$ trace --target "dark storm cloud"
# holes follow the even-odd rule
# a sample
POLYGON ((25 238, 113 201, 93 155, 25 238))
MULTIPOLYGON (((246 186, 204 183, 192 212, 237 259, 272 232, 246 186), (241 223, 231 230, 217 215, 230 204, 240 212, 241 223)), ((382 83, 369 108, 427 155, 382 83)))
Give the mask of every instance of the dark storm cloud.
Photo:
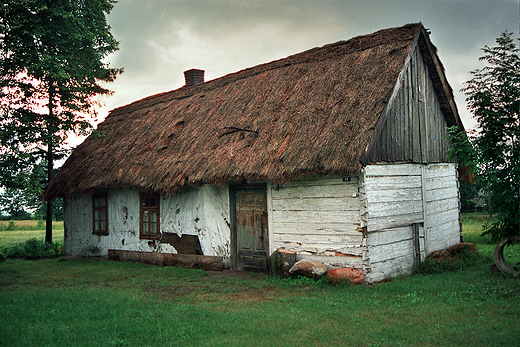
POLYGON ((228 0, 205 1, 197 0, 120 0, 115 6, 109 18, 113 33, 120 42, 120 51, 108 59, 114 67, 125 66, 125 72, 110 88, 116 91, 116 95, 106 100, 107 106, 101 113, 107 110, 155 93, 178 88, 183 85, 183 71, 194 67, 206 70, 206 79, 213 79, 225 74, 319 46, 386 28, 419 21, 432 32, 431 39, 438 49, 441 60, 445 66, 448 79, 453 88, 461 115, 466 126, 474 126, 464 105, 464 96, 458 91, 470 76, 467 72, 480 66, 478 61, 483 45, 495 45, 494 41, 505 29, 518 33, 518 0, 494 0, 369 1, 330 1, 248 0, 244 1, 228 0))

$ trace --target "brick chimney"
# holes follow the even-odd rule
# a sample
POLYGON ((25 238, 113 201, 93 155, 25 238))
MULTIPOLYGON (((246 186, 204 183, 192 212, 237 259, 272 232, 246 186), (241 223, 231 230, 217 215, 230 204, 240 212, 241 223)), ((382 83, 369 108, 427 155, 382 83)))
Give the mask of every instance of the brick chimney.
POLYGON ((185 87, 190 87, 199 84, 204 83, 204 70, 195 69, 191 69, 184 72, 185 80, 185 87))

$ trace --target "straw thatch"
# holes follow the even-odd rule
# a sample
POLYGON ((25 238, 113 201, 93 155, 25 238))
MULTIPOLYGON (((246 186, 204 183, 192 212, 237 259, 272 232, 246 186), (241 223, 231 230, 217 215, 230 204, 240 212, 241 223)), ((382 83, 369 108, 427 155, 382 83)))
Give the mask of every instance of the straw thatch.
POLYGON ((360 158, 371 140, 377 120, 390 96, 412 46, 416 43, 419 35, 426 35, 422 24, 412 24, 402 27, 385 30, 318 48, 222 77, 202 84, 152 96, 112 111, 98 129, 102 136, 91 137, 77 147, 50 184, 45 197, 51 199, 75 193, 86 193, 114 187, 131 188, 168 194, 185 185, 220 184, 228 182, 260 181, 283 182, 308 174, 323 174, 346 175, 358 173, 361 167, 360 158))

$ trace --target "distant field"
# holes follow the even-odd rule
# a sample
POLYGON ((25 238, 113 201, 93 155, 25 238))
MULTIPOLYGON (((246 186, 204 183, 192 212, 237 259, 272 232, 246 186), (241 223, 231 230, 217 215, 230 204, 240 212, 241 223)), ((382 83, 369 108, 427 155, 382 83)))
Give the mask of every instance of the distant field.
MULTIPOLYGON (((11 226, 9 226, 11 221, 4 221, 0 222, 0 248, 12 246, 14 244, 25 242, 27 240, 33 238, 44 240, 45 236, 45 223, 39 223, 35 220, 26 220, 22 221, 12 221, 11 226)), ((64 235, 63 221, 53 221, 53 241, 57 241, 63 243, 64 235)))

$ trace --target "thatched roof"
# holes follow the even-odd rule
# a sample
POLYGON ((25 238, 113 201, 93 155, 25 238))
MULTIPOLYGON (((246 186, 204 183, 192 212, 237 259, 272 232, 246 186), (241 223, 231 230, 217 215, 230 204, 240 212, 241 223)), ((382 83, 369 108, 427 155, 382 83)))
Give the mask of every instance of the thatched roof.
POLYGON ((279 60, 237 72, 205 83, 152 96, 113 110, 97 129, 103 136, 91 136, 78 146, 50 184, 45 197, 51 199, 75 193, 86 193, 114 187, 124 187, 170 194, 184 185, 221 184, 228 182, 260 181, 283 182, 305 175, 316 174, 350 175, 358 173, 361 167, 360 158, 371 140, 377 120, 389 98, 411 48, 417 44, 419 36, 429 36, 419 23, 381 31, 313 49, 279 60))

